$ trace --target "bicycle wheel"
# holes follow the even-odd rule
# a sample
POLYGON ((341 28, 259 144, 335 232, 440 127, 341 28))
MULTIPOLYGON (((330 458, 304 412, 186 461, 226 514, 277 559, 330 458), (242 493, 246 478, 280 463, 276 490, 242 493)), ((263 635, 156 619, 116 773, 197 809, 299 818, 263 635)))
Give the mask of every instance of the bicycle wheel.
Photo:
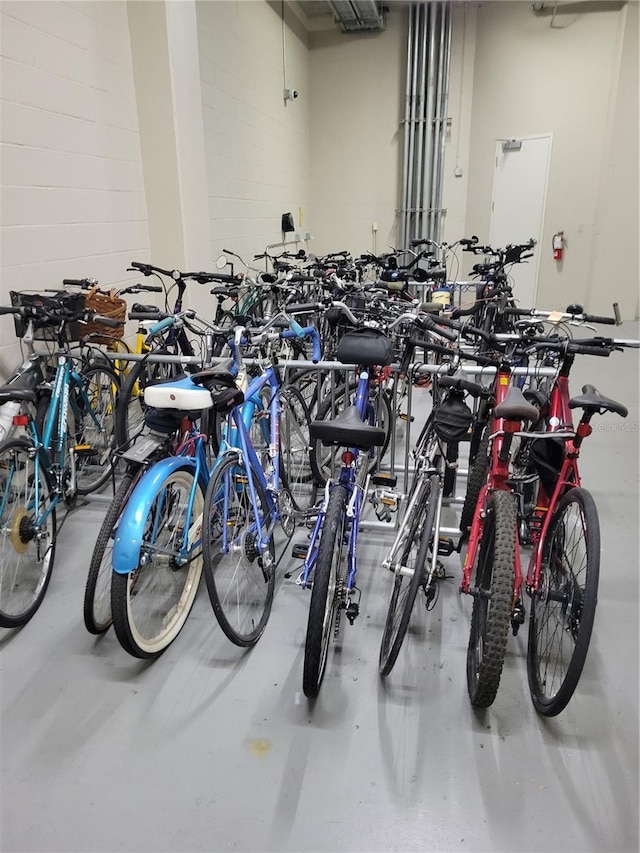
POLYGON ((314 575, 305 645, 303 676, 303 692, 309 698, 314 698, 318 695, 326 667, 328 650, 343 582, 342 555, 345 541, 347 490, 343 485, 336 485, 330 493, 322 529, 314 575))
POLYGON ((539 589, 532 595, 527 656, 528 681, 534 706, 544 716, 555 716, 565 708, 576 688, 586 659, 593 627, 597 602, 600 554, 600 534, 597 510, 591 494, 582 488, 571 488, 559 501, 545 537, 539 589))
POLYGON ((512 607, 517 514, 514 496, 506 492, 498 491, 493 494, 487 510, 477 564, 475 597, 473 604, 469 645, 467 652, 467 681, 469 695, 473 706, 482 708, 490 706, 494 701, 499 685, 504 662, 512 607))
POLYGON ((489 429, 485 427, 474 462, 472 463, 468 479, 464 502, 460 518, 459 528, 462 533, 467 533, 472 524, 476 505, 483 485, 486 481, 489 461, 488 459, 489 429))
POLYGON ((440 483, 437 475, 432 475, 423 487, 423 492, 407 527, 407 535, 400 562, 401 569, 394 575, 394 584, 386 618, 379 656, 379 669, 381 677, 387 676, 391 671, 396 661, 406 633, 419 587, 425 582, 427 565, 429 558, 429 548, 433 545, 434 527, 440 488, 440 483))
POLYGON ((288 386, 280 390, 281 421, 280 426, 280 455, 283 477, 291 494, 295 510, 304 510, 311 505, 315 492, 310 460, 310 418, 301 393, 297 388, 288 386))
MULTIPOLYGON (((320 486, 326 485, 327 480, 340 469, 340 458, 343 448, 328 446, 324 446, 320 440, 312 440, 311 445, 310 462, 315 482, 320 486)), ((372 474, 378 466, 378 462, 387 452, 394 423, 389 395, 382 389, 376 398, 378 409, 376 415, 376 425, 385 430, 385 442, 380 448, 375 448, 375 452, 369 464, 369 470, 372 474)), ((328 420, 338 415, 350 403, 356 388, 355 383, 351 383, 346 394, 344 385, 339 386, 336 390, 334 395, 327 397, 318 409, 317 420, 328 420)))
POLYGON ((25 439, 9 439, 0 446, 0 627, 11 628, 26 624, 33 616, 42 602, 50 579, 54 561, 57 529, 55 508, 52 504, 53 492, 52 485, 39 457, 34 455, 32 443, 25 439))
MULTIPOLYGON (((141 431, 144 425, 144 415, 147 407, 144 402, 143 392, 146 386, 155 382, 176 377, 180 372, 179 365, 143 360, 135 362, 120 390, 116 412, 115 425, 115 440, 118 448, 127 448, 141 431)), ((156 350, 154 354, 170 354, 167 349, 156 350)))
POLYGON ((235 452, 225 455, 215 468, 205 495, 203 535, 204 573, 208 592, 215 615, 225 635, 235 644, 242 647, 252 647, 263 633, 270 615, 275 586, 274 535, 269 535, 268 553, 261 555, 256 547, 258 528, 264 536, 270 525, 270 514, 266 495, 254 476, 253 483, 257 505, 252 502, 247 468, 235 452))
POLYGON ((111 590, 112 568, 111 557, 117 525, 137 476, 130 469, 123 476, 102 523, 93 551, 85 588, 83 613, 85 626, 90 633, 97 635, 107 630, 112 623, 111 598, 111 590))
POLYGON ((119 383, 117 375, 113 369, 103 366, 95 366, 84 370, 82 374, 82 385, 73 389, 70 399, 70 407, 73 417, 72 436, 76 449, 75 464, 77 493, 81 495, 89 494, 103 485, 111 475, 113 463, 112 455, 114 440, 115 416, 119 383))
POLYGON ((182 468, 169 473, 155 493, 145 524, 138 566, 128 574, 113 573, 111 584, 111 603, 114 629, 121 646, 130 654, 139 658, 156 658, 175 640, 186 621, 196 596, 202 569, 202 553, 200 532, 204 497, 199 485, 195 483, 192 468, 182 468), (187 549, 183 547, 185 530, 187 532, 187 549), (189 514, 189 502, 193 496, 193 507, 189 514))

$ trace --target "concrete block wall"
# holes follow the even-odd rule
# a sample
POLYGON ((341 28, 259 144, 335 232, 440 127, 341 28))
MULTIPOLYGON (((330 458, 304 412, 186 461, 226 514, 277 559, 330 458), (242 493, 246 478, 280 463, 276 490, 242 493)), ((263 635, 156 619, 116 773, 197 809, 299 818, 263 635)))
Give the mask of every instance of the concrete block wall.
POLYGON ((299 233, 313 230, 313 222, 307 220, 309 168, 309 126, 310 94, 306 32, 286 4, 283 23, 281 5, 256 0, 197 3, 198 32, 207 170, 211 251, 213 259, 225 248, 238 253, 247 259, 267 245, 281 240, 280 224, 282 212, 292 212, 299 233), (284 84, 300 93, 295 101, 284 101, 284 84))
MULTIPOLYGON (((2 109, 0 178, 2 187, 0 303, 8 303, 8 291, 56 287, 64 277, 94 277, 106 285, 117 285, 129 279, 126 269, 130 261, 148 254, 147 212, 142 178, 140 145, 128 26, 125 3, 99 2, 3 2, 0 8, 1 100, 2 109)), ((0 329, 0 374, 12 369, 18 356, 11 318, 3 317, 0 329)))

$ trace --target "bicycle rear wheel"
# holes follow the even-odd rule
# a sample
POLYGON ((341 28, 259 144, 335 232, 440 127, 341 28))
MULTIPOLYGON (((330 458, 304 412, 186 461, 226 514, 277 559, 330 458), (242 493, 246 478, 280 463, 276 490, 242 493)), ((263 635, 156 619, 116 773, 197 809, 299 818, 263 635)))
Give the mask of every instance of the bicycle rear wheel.
POLYGON ((85 626, 90 633, 97 635, 107 630, 112 623, 111 598, 112 563, 111 558, 117 525, 136 478, 134 473, 127 471, 123 476, 102 523, 93 551, 85 588, 83 613, 85 626))
POLYGON ((499 687, 505 656, 512 608, 517 515, 514 495, 498 490, 492 496, 487 510, 477 564, 476 578, 469 644, 467 652, 467 680, 469 696, 474 707, 488 707, 493 703, 499 687))
POLYGON ((528 680, 534 707, 545 716, 555 716, 565 708, 574 693, 585 663, 593 627, 597 602, 600 555, 600 534, 597 510, 591 494, 582 488, 571 488, 559 501, 545 537, 539 588, 532 596, 527 655, 528 680))
POLYGON ((103 366, 96 366, 85 369, 82 374, 82 385, 75 388, 72 395, 70 408, 73 415, 73 439, 77 448, 75 461, 77 494, 86 495, 100 488, 111 475, 113 463, 112 456, 114 440, 115 416, 119 386, 118 376, 113 369, 103 366))
POLYGON ((387 676, 393 668, 404 640, 419 587, 425 582, 429 557, 429 547, 433 545, 434 527, 440 488, 439 478, 433 474, 424 487, 424 494, 419 498, 419 502, 407 527, 407 535, 400 562, 400 569, 394 574, 394 584, 386 618, 379 659, 380 676, 387 676))
POLYGON ((202 570, 202 554, 200 528, 202 524, 203 495, 199 485, 195 483, 192 468, 182 468, 170 472, 157 489, 145 522, 138 566, 127 574, 113 573, 111 584, 111 603, 114 629, 121 646, 130 654, 139 658, 156 658, 175 640, 184 625, 195 599, 202 570), (187 549, 183 547, 185 530, 187 532, 187 549), (189 513, 189 502, 193 494, 193 507, 189 513))
POLYGON ((9 439, 0 446, 0 627, 13 628, 26 624, 33 616, 42 602, 50 580, 55 554, 57 526, 51 483, 39 457, 34 455, 33 447, 27 439, 9 439))
POLYGON ((287 386, 280 390, 281 419, 280 428, 280 458, 285 481, 292 497, 295 510, 303 510, 311 505, 315 492, 310 460, 310 420, 307 407, 299 390, 295 387, 287 386))
POLYGON ((214 470, 205 495, 203 534, 204 575, 214 613, 225 635, 235 644, 242 647, 252 647, 260 638, 267 624, 271 610, 275 585, 275 549, 272 532, 268 535, 268 551, 261 555, 257 547, 258 531, 265 536, 270 525, 270 513, 266 496, 256 477, 252 477, 256 500, 256 507, 252 500, 247 467, 233 451, 223 457, 214 470))
POLYGON ((325 673, 328 651, 336 615, 336 611, 340 603, 340 592, 343 580, 343 560, 342 555, 345 543, 347 489, 341 485, 335 485, 330 494, 322 528, 314 574, 305 646, 303 676, 303 690, 308 699, 317 697, 325 673))

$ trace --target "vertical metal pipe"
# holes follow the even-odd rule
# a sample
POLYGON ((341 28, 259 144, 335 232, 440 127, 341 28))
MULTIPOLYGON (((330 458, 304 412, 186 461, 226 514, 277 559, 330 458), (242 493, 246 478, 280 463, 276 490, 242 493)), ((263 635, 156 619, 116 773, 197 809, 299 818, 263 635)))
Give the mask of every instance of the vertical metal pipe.
POLYGON ((413 37, 414 20, 413 9, 409 8, 407 50, 407 61, 405 91, 404 132, 403 141, 403 178, 401 220, 401 246, 405 247, 407 240, 407 216, 409 185, 409 139, 411 134, 410 117, 410 108, 412 93, 412 71, 413 37))
POLYGON ((426 38, 426 7, 423 2, 418 7, 420 25, 417 30, 416 37, 416 49, 418 53, 418 75, 416 91, 416 157, 414 179, 415 202, 413 206, 415 210, 412 220, 412 226, 409 239, 419 238, 422 224, 422 188, 424 163, 421 154, 424 144, 425 120, 424 122, 425 99, 426 38))
POLYGON ((449 79, 450 75, 451 46, 452 26, 452 10, 450 2, 446 2, 444 11, 445 17, 444 23, 443 46, 444 60, 442 78, 442 92, 440 112, 441 126, 440 151, 438 159, 439 165, 439 171, 437 185, 437 193, 435 205, 436 209, 436 216, 435 241, 441 242, 442 234, 444 165, 445 159, 446 138, 448 111, 449 79))
POLYGON ((434 135, 433 166, 433 178, 430 196, 430 206, 432 213, 432 238, 438 243, 439 197, 439 183, 441 179, 441 161, 442 141, 444 134, 442 106, 442 98, 444 87, 444 77, 445 55, 444 45, 445 31, 446 3, 441 1, 438 5, 438 29, 437 33, 438 49, 436 76, 436 96, 434 104, 434 119, 433 123, 434 135))
POLYGON ((425 165, 425 178, 423 184, 423 192, 422 205, 426 213, 425 219, 426 227, 424 236, 433 239, 432 235, 430 206, 431 198, 431 188, 433 177, 433 152, 434 148, 433 127, 435 96, 436 50, 436 3, 432 1, 429 5, 430 14, 429 19, 429 48, 427 86, 427 105, 425 113, 425 119, 426 125, 424 157, 425 165))
POLYGON ((412 59, 411 67, 412 71, 411 98, 410 121, 411 134, 409 138, 409 149, 408 160, 409 170, 408 189, 407 240, 411 238, 411 224, 412 218, 411 209, 413 205, 414 169, 415 132, 416 110, 416 94, 417 64, 418 60, 415 39, 415 35, 418 18, 417 7, 412 7, 414 17, 412 59))

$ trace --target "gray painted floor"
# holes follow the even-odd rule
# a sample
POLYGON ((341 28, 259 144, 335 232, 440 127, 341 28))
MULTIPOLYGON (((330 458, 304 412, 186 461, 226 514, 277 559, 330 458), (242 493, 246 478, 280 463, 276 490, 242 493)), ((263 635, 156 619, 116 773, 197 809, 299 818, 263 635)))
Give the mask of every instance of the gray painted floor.
MULTIPOLYGON (((353 627, 346 626, 344 647, 332 655, 319 699, 311 708, 300 690, 308 595, 282 579, 267 631, 256 648, 246 654, 228 643, 216 623, 203 588, 182 634, 160 659, 149 665, 124 654, 111 631, 97 641, 84 631, 81 612, 86 567, 104 508, 94 502, 69 516, 59 540, 55 574, 41 610, 24 630, 1 634, 1 848, 10 851, 638 851, 638 352, 626 351, 609 359, 585 358, 576 366, 573 390, 586 380, 630 407, 627 422, 605 416, 586 445, 581 462, 584 481, 595 494, 601 517, 603 551, 598 614, 588 661, 576 695, 560 718, 539 718, 530 701, 526 679, 526 631, 509 641, 508 656, 497 701, 484 713, 473 712, 467 699, 465 665, 471 602, 458 596, 459 562, 455 556, 445 560, 450 573, 434 612, 415 614, 414 629, 390 678, 383 684, 377 675, 377 659, 390 579, 378 565, 389 538, 368 532, 360 554, 362 614, 353 627)), ((620 335, 637 336, 637 326, 627 325, 620 335)))

